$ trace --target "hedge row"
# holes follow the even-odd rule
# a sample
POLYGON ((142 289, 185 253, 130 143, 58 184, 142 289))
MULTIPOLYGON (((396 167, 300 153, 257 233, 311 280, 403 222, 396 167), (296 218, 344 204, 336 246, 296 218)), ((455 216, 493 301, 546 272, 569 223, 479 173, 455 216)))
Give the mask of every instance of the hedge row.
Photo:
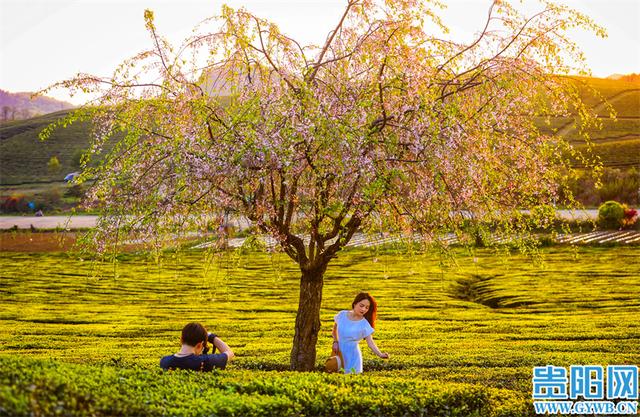
POLYGON ((7 357, 0 356, 0 415, 15 416, 244 416, 358 416, 529 416, 532 412, 527 400, 512 391, 488 388, 478 385, 456 384, 383 376, 349 376, 318 373, 270 372, 239 370, 217 372, 204 374, 182 371, 165 373, 156 369, 63 363, 58 361, 7 357))

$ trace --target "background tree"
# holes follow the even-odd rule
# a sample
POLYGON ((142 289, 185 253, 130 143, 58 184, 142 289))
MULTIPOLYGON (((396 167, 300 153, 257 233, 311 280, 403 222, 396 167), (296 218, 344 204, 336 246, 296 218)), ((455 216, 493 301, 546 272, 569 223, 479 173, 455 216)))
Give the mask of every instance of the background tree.
POLYGON ((14 111, 10 106, 2 106, 1 110, 2 118, 1 120, 3 121, 7 121, 12 120, 12 118, 14 111))
POLYGON ((61 169, 61 165, 57 157, 58 156, 53 155, 49 160, 47 164, 47 168, 49 173, 53 175, 59 173, 61 169))
MULTIPOLYGON (((93 239, 98 250, 117 250, 123 236, 134 236, 161 246, 177 234, 206 226, 209 217, 230 208, 250 219, 259 230, 276 238, 284 252, 301 267, 300 293, 291 358, 292 370, 314 369, 324 274, 330 262, 359 229, 372 227, 434 235, 457 229, 470 220, 483 224, 499 222, 507 229, 514 224, 503 220, 519 215, 516 209, 554 201, 566 167, 562 155, 572 149, 560 139, 540 134, 533 121, 578 109, 584 119, 589 117, 569 79, 555 75, 573 70, 573 62, 582 63, 579 50, 564 34, 576 25, 604 34, 588 17, 545 0, 533 16, 523 16, 505 0, 490 3, 484 29, 471 44, 465 45, 442 39, 445 29, 436 14, 437 2, 410 0, 348 0, 339 21, 321 46, 304 46, 282 33, 274 24, 245 11, 224 7, 220 17, 209 19, 177 50, 157 34, 151 11, 144 12, 153 47, 122 63, 109 79, 82 74, 53 86, 101 94, 93 104, 77 111, 60 124, 91 118, 95 126, 91 155, 103 159, 99 167, 85 170, 84 178, 97 178, 88 198, 103 213, 93 239), (110 153, 102 154, 104 143, 117 132, 124 132, 110 153)), ((42 132, 46 138, 55 125, 42 132)))

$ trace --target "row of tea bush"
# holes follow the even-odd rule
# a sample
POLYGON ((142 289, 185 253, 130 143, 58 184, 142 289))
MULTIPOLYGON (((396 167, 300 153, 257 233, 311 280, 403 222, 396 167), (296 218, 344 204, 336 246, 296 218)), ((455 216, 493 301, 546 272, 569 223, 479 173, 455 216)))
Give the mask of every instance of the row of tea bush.
POLYGON ((188 371, 165 372, 155 369, 103 365, 71 364, 58 361, 0 356, 0 415, 13 416, 243 416, 350 416, 477 416, 529 416, 533 408, 521 395, 509 390, 492 388, 479 385, 457 384, 384 376, 355 375, 351 376, 321 373, 267 372, 242 370, 220 371, 212 373, 196 373, 188 371))

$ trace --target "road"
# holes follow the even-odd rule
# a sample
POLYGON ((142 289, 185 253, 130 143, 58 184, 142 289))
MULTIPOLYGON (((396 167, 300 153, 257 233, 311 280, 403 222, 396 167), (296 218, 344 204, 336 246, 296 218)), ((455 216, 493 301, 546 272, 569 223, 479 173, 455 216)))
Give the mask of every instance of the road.
MULTIPOLYGON (((15 225, 19 229, 29 229, 32 227, 38 229, 83 229, 95 227, 97 216, 78 215, 70 217, 66 216, 44 216, 40 217, 30 216, 0 216, 0 230, 12 229, 15 225)), ((597 217, 597 210, 595 209, 577 211, 563 210, 557 210, 558 217, 567 220, 595 220, 597 217)), ((246 220, 239 222, 234 219, 231 222, 243 229, 247 227, 246 220)))
POLYGON ((98 216, 44 216, 40 217, 30 216, 0 216, 0 230, 12 229, 15 225, 19 229, 30 229, 32 226, 37 229, 72 229, 91 228, 95 226, 98 216))

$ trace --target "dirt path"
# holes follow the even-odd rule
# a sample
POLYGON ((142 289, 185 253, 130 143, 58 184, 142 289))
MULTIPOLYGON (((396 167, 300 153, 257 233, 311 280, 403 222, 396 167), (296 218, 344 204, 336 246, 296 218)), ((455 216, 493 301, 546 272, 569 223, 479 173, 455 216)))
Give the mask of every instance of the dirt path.
POLYGON ((72 232, 68 233, 34 233, 22 231, 13 233, 0 233, 0 252, 61 252, 70 250, 76 242, 78 235, 72 232))

